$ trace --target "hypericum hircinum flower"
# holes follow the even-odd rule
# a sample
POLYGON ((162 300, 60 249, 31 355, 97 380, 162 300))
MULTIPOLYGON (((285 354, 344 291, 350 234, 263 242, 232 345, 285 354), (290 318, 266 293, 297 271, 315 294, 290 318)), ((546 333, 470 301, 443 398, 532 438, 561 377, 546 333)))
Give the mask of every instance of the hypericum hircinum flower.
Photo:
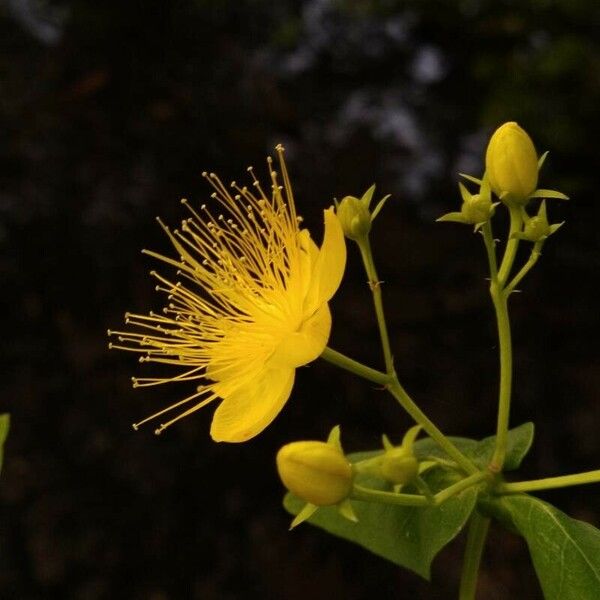
POLYGON ((328 303, 340 284, 345 266, 346 250, 342 229, 332 207, 324 211, 325 232, 321 248, 316 247, 307 229, 300 229, 301 218, 297 214, 282 147, 277 146, 280 178, 269 157, 270 190, 266 191, 249 167, 252 188, 231 183, 231 192, 214 173, 203 174, 214 189, 211 197, 220 205, 221 214, 216 215, 204 204, 198 212, 183 200, 191 215, 182 221, 181 229, 172 231, 159 221, 180 256, 171 258, 149 251, 145 253, 175 267, 178 276, 173 280, 152 271, 159 283, 156 289, 167 294, 168 303, 161 314, 126 314, 126 323, 135 329, 131 331, 108 332, 120 341, 112 347, 141 353, 140 361, 174 365, 182 371, 173 377, 133 378, 134 387, 151 386, 168 382, 199 382, 195 393, 138 423, 134 427, 191 403, 191 407, 157 427, 156 433, 213 401, 221 399, 212 419, 211 435, 215 441, 242 442, 260 433, 278 414, 290 396, 297 367, 315 360, 324 350, 330 333, 331 319, 328 303))

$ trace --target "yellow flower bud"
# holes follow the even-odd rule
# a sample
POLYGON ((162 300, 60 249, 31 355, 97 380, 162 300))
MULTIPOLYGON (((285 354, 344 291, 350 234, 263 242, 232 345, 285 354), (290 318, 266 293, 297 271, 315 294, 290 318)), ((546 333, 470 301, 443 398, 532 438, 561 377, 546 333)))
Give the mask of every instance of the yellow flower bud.
POLYGON ((353 469, 341 450, 332 444, 318 441, 298 441, 283 446, 279 451, 276 459, 278 472, 283 483, 293 494, 311 504, 318 506, 326 506, 338 504, 348 497, 352 488, 353 480, 353 469))
POLYGON ((486 153, 486 170, 492 190, 499 197, 503 194, 508 194, 508 200, 524 203, 537 187, 538 177, 538 159, 534 145, 528 134, 515 122, 507 122, 497 129, 492 136, 488 145, 486 153))
POLYGON ((380 466, 380 472, 384 479, 395 484, 405 484, 415 479, 418 474, 419 469, 419 465, 411 450, 400 446, 386 451, 382 458, 380 466))
POLYGON ((337 209, 337 214, 344 233, 348 238, 355 241, 367 235, 371 228, 371 216, 369 211, 368 204, 357 198, 352 196, 346 196, 341 201, 337 209))

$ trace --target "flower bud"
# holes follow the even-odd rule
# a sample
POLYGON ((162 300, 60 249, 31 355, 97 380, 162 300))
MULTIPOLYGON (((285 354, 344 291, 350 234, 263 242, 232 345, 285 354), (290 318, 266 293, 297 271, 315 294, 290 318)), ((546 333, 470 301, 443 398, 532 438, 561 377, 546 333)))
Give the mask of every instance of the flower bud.
POLYGON ((477 224, 485 222, 489 220, 494 211, 494 207, 489 196, 486 196, 482 194, 474 194, 464 201, 462 206, 461 211, 466 223, 473 224, 477 224))
POLYGON ((326 506, 338 504, 349 496, 353 484, 353 469, 341 450, 332 444, 318 441, 298 441, 283 446, 279 451, 276 459, 278 472, 283 483, 293 494, 311 504, 318 506, 326 506))
POLYGON ((337 209, 337 215, 341 224, 344 234, 350 239, 355 241, 367 235, 371 228, 371 216, 369 210, 368 205, 360 199, 352 196, 346 196, 341 201, 337 209))
POLYGON ((508 199, 521 203, 525 203, 530 195, 535 191, 538 180, 538 159, 534 145, 528 134, 515 122, 507 122, 497 129, 492 136, 488 145, 486 153, 486 169, 493 192, 499 197, 507 195, 508 199))
POLYGON ((537 215, 532 217, 525 216, 525 223, 523 231, 512 235, 513 237, 532 242, 541 242, 554 233, 561 227, 563 223, 551 224, 548 222, 546 205, 544 200, 541 204, 537 215))
POLYGON ((419 465, 417 460, 411 450, 400 446, 386 451, 382 458, 380 465, 380 472, 384 479, 395 484, 407 484, 416 478, 419 470, 419 465))

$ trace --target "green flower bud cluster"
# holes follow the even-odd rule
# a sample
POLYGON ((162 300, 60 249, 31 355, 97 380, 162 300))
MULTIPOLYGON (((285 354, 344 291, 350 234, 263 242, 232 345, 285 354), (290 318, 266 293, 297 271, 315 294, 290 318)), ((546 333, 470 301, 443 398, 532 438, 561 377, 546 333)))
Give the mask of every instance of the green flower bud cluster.
POLYGON ((545 202, 542 202, 537 215, 530 217, 526 210, 527 205, 533 198, 568 200, 567 196, 560 191, 545 189, 537 189, 539 174, 547 153, 538 159, 535 147, 527 132, 515 122, 507 122, 498 128, 491 137, 486 151, 485 160, 486 170, 481 180, 469 175, 461 174, 465 179, 480 186, 479 193, 471 194, 463 184, 458 183, 463 202, 460 212, 451 212, 439 218, 438 221, 449 221, 475 225, 476 230, 493 217, 498 202, 492 202, 492 193, 510 208, 518 210, 522 216, 520 231, 512 233, 510 237, 533 242, 542 242, 563 224, 552 224, 548 222, 545 202))
POLYGON ((444 222, 456 222, 475 225, 477 228, 487 221, 493 216, 496 207, 498 203, 493 203, 491 197, 491 192, 490 187, 485 177, 480 184, 480 191, 476 194, 471 194, 463 184, 459 182, 459 188, 463 202, 460 212, 450 212, 437 219, 437 221, 444 222))
POLYGON ((375 190, 375 185, 373 185, 359 198, 352 196, 346 196, 338 203, 336 203, 336 212, 344 233, 347 238, 357 242, 366 239, 371 229, 372 223, 382 208, 389 197, 389 194, 380 200, 371 214, 370 210, 370 206, 375 190))

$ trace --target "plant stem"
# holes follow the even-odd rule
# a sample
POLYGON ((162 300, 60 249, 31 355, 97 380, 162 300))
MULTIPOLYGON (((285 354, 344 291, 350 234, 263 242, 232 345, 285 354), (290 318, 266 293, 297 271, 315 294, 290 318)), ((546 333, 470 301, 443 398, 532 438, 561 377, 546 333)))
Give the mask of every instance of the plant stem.
POLYGON ((517 482, 500 484, 496 491, 501 494, 506 494, 526 492, 560 488, 593 483, 600 483, 600 470, 596 470, 574 474, 547 478, 517 482))
POLYGON ((505 288, 508 296, 514 291, 516 287, 533 266, 534 266, 541 255, 541 249, 543 245, 543 242, 539 241, 534 244, 531 254, 528 260, 505 288))
POLYGON ((481 515, 476 509, 471 515, 465 552, 460 585, 459 600, 474 600, 476 596, 476 592, 479 569, 490 522, 490 519, 481 515))
POLYGON ((392 504, 406 506, 438 506, 442 504, 452 497, 465 490, 488 477, 488 473, 482 471, 478 471, 437 493, 430 499, 422 495, 396 493, 371 489, 355 484, 351 496, 353 499, 387 504, 392 504))
POLYGON ((428 435, 453 459, 468 473, 477 472, 477 467, 455 447, 453 443, 449 440, 421 410, 409 396, 400 383, 395 372, 383 306, 381 287, 377 273, 368 236, 366 236, 357 242, 359 248, 371 291, 380 335, 386 370, 390 380, 386 383, 387 388, 414 420, 417 424, 421 425, 428 435))
POLYGON ((492 230, 491 221, 487 221, 482 227, 482 232, 486 249, 488 260, 491 279, 493 281, 497 281, 498 276, 497 261, 495 249, 495 243, 492 230))
POLYGON ((340 353, 328 347, 326 347, 320 357, 329 362, 337 366, 353 373, 368 380, 383 386, 387 386, 390 382, 392 378, 385 373, 371 368, 340 353))
POLYGON ((499 344, 500 375, 496 441, 496 446, 489 469, 495 472, 501 472, 503 467, 506 454, 509 422, 512 385, 512 349, 511 334, 506 293, 499 286, 498 281, 491 281, 490 291, 496 314, 499 344))
POLYGON ((359 485, 355 484, 351 494, 352 499, 379 503, 406 506, 417 506, 421 507, 433 505, 426 497, 420 495, 396 493, 370 489, 359 485))
POLYGON ((466 457, 455 446, 435 425, 416 404, 409 396, 399 382, 395 375, 391 376, 366 366, 326 346, 320 357, 335 365, 375 383, 385 386, 392 395, 398 400, 401 405, 417 423, 422 426, 425 432, 464 470, 468 473, 474 473, 478 471, 477 467, 466 457))
POLYGON ((498 278, 501 286, 504 287, 509 276, 514 262, 519 244, 519 239, 512 237, 514 233, 517 233, 521 231, 523 221, 520 208, 512 206, 509 206, 510 218, 510 226, 506 248, 498 274, 498 278))
POLYGON ((368 283, 372 293, 377 322, 380 334, 385 364, 386 372, 391 376, 394 372, 394 367, 387 327, 384 314, 381 287, 381 283, 378 277, 373 258, 370 243, 368 236, 366 236, 358 242, 361 255, 368 279, 368 283))
POLYGON ((424 430, 446 453, 451 458, 467 473, 474 473, 479 472, 477 468, 437 427, 425 414, 411 398, 401 385, 396 376, 394 376, 393 381, 388 384, 388 389, 393 396, 397 399, 400 404, 413 419, 418 424, 422 426, 424 430))
POLYGON ((504 286, 512 268, 518 247, 519 240, 512 237, 512 234, 520 231, 522 226, 522 216, 519 207, 509 207, 510 213, 510 226, 509 237, 500 268, 496 273, 495 268, 495 251, 492 247, 491 228, 484 227, 484 239, 490 263, 491 277, 490 292, 496 315, 500 355, 500 375, 496 443, 495 450, 489 467, 492 472, 501 472, 503 467, 506 454, 512 387, 512 346, 510 324, 508 312, 508 294, 505 290, 504 286), (490 257, 493 250, 494 260, 490 257))

